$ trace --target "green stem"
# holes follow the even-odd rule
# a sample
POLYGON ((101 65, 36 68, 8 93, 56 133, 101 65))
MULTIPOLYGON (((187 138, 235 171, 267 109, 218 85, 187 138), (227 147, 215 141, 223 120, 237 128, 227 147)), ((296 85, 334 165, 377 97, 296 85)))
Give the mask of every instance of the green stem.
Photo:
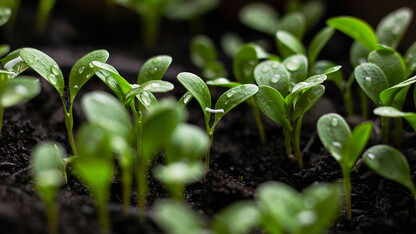
POLYGON ((402 135, 403 125, 402 118, 394 118, 395 132, 395 139, 396 147, 399 149, 403 148, 402 147, 402 135))
POLYGON ((258 130, 262 144, 265 144, 266 142, 266 137, 261 119, 259 110, 258 109, 257 105, 256 105, 254 100, 252 96, 248 101, 247 101, 250 107, 257 125, 258 130))
POLYGON ((205 172, 206 174, 209 170, 210 166, 210 153, 213 140, 213 130, 208 130, 207 134, 209 135, 210 139, 210 143, 207 151, 205 155, 205 172))
POLYGON ((387 117, 381 116, 381 126, 382 142, 384 144, 388 144, 389 138, 389 118, 387 117))
MULTIPOLYGON (((72 102, 68 113, 65 108, 65 124, 67 129, 68 137, 70 143, 71 149, 74 155, 78 155, 78 154, 74 138, 73 133, 73 119, 72 106, 72 102)), ((63 105, 65 106, 65 104, 63 105)))
POLYGON ((346 199, 346 200, 347 219, 350 220, 351 220, 352 216, 351 205, 351 187, 350 174, 349 170, 347 173, 347 170, 343 170, 343 183, 346 199))
POLYGON ((294 149, 296 158, 298 162, 299 169, 302 169, 303 167, 303 161, 300 149, 300 135, 302 123, 302 121, 303 115, 296 120, 294 125, 295 129, 292 131, 294 131, 294 135, 292 140, 293 142, 294 149))
POLYGON ((56 199, 53 199, 53 201, 47 203, 46 206, 46 212, 48 223, 48 228, 49 234, 58 234, 58 212, 57 208, 56 199))
POLYGON ((2 129, 3 119, 4 109, 1 105, 0 108, 0 134, 1 136, 2 129))
POLYGON ((292 153, 291 140, 290 133, 287 129, 283 128, 283 132, 285 141, 285 147, 287 156, 290 160, 292 157, 292 153))
POLYGON ((363 119, 368 119, 369 115, 369 111, 368 110, 369 108, 368 99, 366 95, 363 90, 360 89, 360 93, 361 107, 361 111, 363 119))
POLYGON ((345 92, 344 95, 344 101, 346 109, 347 114, 349 117, 354 116, 354 112, 352 98, 351 88, 349 88, 347 87, 345 92))
POLYGON ((131 173, 132 173, 131 167, 124 167, 126 168, 122 168, 122 183, 123 189, 122 187, 123 195, 122 193, 123 199, 123 213, 126 215, 128 211, 128 208, 130 204, 130 199, 131 191, 130 193, 132 181, 132 177, 131 173))
POLYGON ((101 231, 104 234, 109 234, 111 229, 109 220, 110 220, 106 205, 107 205, 107 203, 106 199, 98 199, 97 202, 97 209, 98 215, 101 231))
POLYGON ((143 18, 142 16, 143 22, 143 35, 144 43, 147 49, 152 50, 155 48, 158 34, 160 25, 160 17, 158 13, 152 12, 152 9, 148 10, 148 11, 143 13, 143 18))
POLYGON ((139 157, 138 167, 136 172, 137 178, 136 176, 137 182, 137 186, 138 212, 140 221, 144 221, 145 215, 145 211, 146 201, 148 190, 147 180, 147 176, 149 168, 148 162, 145 160, 140 156, 139 157))

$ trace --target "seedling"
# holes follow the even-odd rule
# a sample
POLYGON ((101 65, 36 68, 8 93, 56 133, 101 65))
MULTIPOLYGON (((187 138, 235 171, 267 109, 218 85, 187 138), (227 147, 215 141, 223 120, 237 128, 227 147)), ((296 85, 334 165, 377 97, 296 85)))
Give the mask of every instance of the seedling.
POLYGON ((399 151, 391 146, 383 145, 377 145, 370 148, 364 152, 363 156, 363 160, 366 165, 375 172, 380 175, 386 178, 394 181, 404 186, 409 189, 412 194, 416 203, 416 189, 414 184, 411 178, 409 165, 407 161, 405 156, 399 151))
MULTIPOLYGON (((11 8, 10 7, 0 6, 0 27, 7 23, 11 16, 12 12, 11 8)), ((8 53, 10 46, 8 45, 3 45, 5 44, 1 45, 0 46, 0 57, 1 57, 8 53)))
POLYGON ((78 178, 86 184, 96 204, 98 216, 102 233, 110 233, 111 227, 109 219, 109 215, 106 207, 109 196, 110 188, 114 174, 114 166, 111 147, 111 135, 106 131, 98 126, 85 124, 78 130, 76 139, 80 157, 73 162, 73 171, 78 178))
MULTIPOLYGON (((403 112, 393 107, 390 107, 384 106, 382 107, 378 107, 373 111, 375 115, 377 115, 392 118, 399 118, 401 117, 406 119, 416 133, 416 113, 408 112, 403 112)), ((397 137, 403 133, 401 132, 396 132, 396 137, 397 137)))
POLYGON ((242 234, 249 233, 259 223, 261 216, 255 204, 250 201, 244 201, 236 202, 228 206, 215 215, 211 225, 207 224, 202 217, 184 204, 174 201, 165 200, 156 204, 153 211, 153 218, 158 225, 168 234, 197 233, 231 234, 242 234))
POLYGON ((50 13, 54 6, 56 2, 56 0, 40 0, 38 7, 37 14, 37 29, 39 33, 43 33, 45 29, 50 13))
POLYGON ((2 60, 4 67, 9 71, 14 71, 15 73, 19 73, 30 67, 34 70, 54 87, 58 92, 64 108, 65 114, 65 122, 71 147, 73 154, 78 155, 73 136, 73 103, 77 94, 81 88, 94 74, 98 69, 91 65, 91 62, 95 60, 105 62, 109 56, 108 52, 104 50, 99 50, 91 52, 83 57, 75 63, 71 70, 69 78, 69 87, 70 95, 69 100, 66 100, 64 85, 64 77, 58 65, 54 60, 44 53, 38 50, 31 48, 23 48, 9 54, 9 56, 2 60), (65 104, 69 102, 69 107, 65 104))
POLYGON ((260 226, 268 233, 321 233, 330 226, 336 217, 340 206, 340 191, 335 185, 325 184, 319 184, 310 186, 300 194, 296 190, 285 184, 277 182, 266 182, 257 188, 257 205, 261 213, 261 222, 260 226))
POLYGON ((286 153, 290 159, 292 156, 292 146, 293 144, 295 154, 299 168, 303 168, 302 156, 300 149, 300 135, 303 115, 323 96, 325 88, 321 85, 328 77, 324 74, 312 76, 305 80, 307 65, 306 57, 299 55, 289 57, 283 64, 275 61, 266 61, 259 64, 255 69, 256 82, 259 86, 259 90, 254 97, 255 102, 261 111, 272 120, 282 126, 285 139, 286 153), (302 81, 294 85, 291 89, 291 82, 302 81))
MULTIPOLYGON (((228 90, 220 96, 215 105, 215 109, 211 109, 211 96, 209 90, 207 86, 203 80, 197 76, 191 73, 185 72, 181 72, 177 77, 179 81, 199 103, 204 114, 206 129, 207 133, 210 138, 210 147, 212 144, 214 131, 221 118, 226 114, 232 109, 242 102, 253 96, 258 90, 257 86, 253 84, 245 84, 237 86, 228 90), (210 126, 210 121, 212 112, 215 116, 214 123, 210 126)), ((205 156, 205 168, 207 172, 209 170, 210 154, 210 150, 208 150, 205 156)))
POLYGON ((357 126, 352 132, 344 119, 340 115, 331 113, 323 116, 318 120, 317 126, 318 134, 324 146, 338 162, 341 168, 343 176, 343 182, 346 199, 347 218, 351 220, 351 186, 350 177, 351 171, 362 152, 370 136, 372 127, 371 123, 364 123, 357 126))
POLYGON ((48 228, 50 234, 58 234, 58 211, 56 203, 57 192, 60 186, 66 183, 67 179, 64 161, 63 160, 65 153, 63 147, 56 143, 52 142, 44 142, 36 146, 32 154, 32 159, 31 164, 34 176, 33 178, 33 182, 38 193, 45 205, 48 223, 48 228))
POLYGON ((163 182, 167 186, 174 200, 181 200, 183 197, 186 184, 194 182, 203 177, 204 173, 204 166, 200 161, 201 157, 205 154, 209 146, 209 138, 205 132, 198 128, 188 124, 179 124, 175 129, 170 138, 170 139, 165 147, 166 161, 169 163, 165 166, 159 165, 153 169, 154 176, 163 182))

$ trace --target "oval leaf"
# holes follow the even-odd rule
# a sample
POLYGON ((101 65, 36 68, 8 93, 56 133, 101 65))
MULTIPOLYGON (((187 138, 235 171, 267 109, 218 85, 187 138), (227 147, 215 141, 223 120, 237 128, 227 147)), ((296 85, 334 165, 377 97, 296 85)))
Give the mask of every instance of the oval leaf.
POLYGON ((24 76, 20 76, 13 79, 9 80, 3 84, 0 90, 0 106, 6 108, 29 100, 38 95, 40 92, 41 87, 40 86, 39 80, 31 77, 24 76))
POLYGON ((388 81, 382 70, 377 66, 373 64, 367 63, 363 63, 355 68, 354 72, 355 78, 357 82, 361 88, 372 101, 377 105, 381 105, 380 94, 382 91, 389 87, 388 81))
POLYGON ((143 106, 145 108, 148 110, 150 110, 153 106, 157 104, 158 102, 155 96, 150 92, 144 91, 145 92, 140 92, 136 97, 140 102, 143 106))
POLYGON ((130 99, 143 92, 160 93, 162 93, 170 91, 174 89, 174 85, 169 82, 160 80, 151 80, 141 84, 139 87, 131 89, 128 93, 127 91, 125 101, 127 103, 129 99, 130 99))
POLYGON ((406 67, 406 77, 407 77, 413 74, 416 69, 416 42, 414 42, 406 52, 404 56, 405 65, 406 67))
POLYGON ((156 56, 151 58, 145 62, 140 71, 138 77, 137 84, 141 85, 148 81, 153 80, 161 80, 172 61, 172 57, 165 55, 159 55, 161 56, 156 56))
POLYGON ((308 72, 308 62, 306 56, 302 55, 294 55, 285 59, 283 62, 286 68, 289 72, 291 76, 290 81, 295 84, 303 81, 306 79, 308 72))
POLYGON ((343 145, 342 149, 342 153, 343 157, 342 160, 343 168, 348 168, 348 171, 350 171, 356 163, 357 160, 360 156, 370 137, 372 128, 372 124, 369 122, 370 123, 365 123, 361 124, 354 128, 354 129, 349 137, 347 142, 343 145))
POLYGON ((213 229, 218 233, 239 233, 243 234, 246 233, 250 233, 251 230, 256 227, 259 222, 261 218, 261 214, 256 205, 253 201, 237 201, 228 206, 215 215, 212 225, 213 229))
POLYGON ((295 120, 302 116, 312 107, 318 102, 323 95, 325 91, 325 87, 321 85, 319 85, 313 87, 302 93, 296 102, 292 115, 292 118, 295 120))
POLYGON ((0 26, 4 25, 9 19, 12 14, 12 12, 11 8, 7 7, 0 7, 0 26))
POLYGON ((244 24, 256 30, 269 34, 274 34, 278 27, 278 14, 276 10, 272 7, 263 3, 252 3, 245 6, 240 10, 239 15, 239 20, 244 24))
POLYGON ((408 27, 413 17, 412 9, 405 7, 403 7, 389 14, 382 19, 378 25, 376 30, 376 34, 380 44, 383 44, 396 49, 400 41, 408 27))
POLYGON ((368 61, 378 66, 383 72, 387 79, 390 87, 397 84, 397 83, 402 82, 405 78, 405 68, 401 57, 398 53, 393 50, 385 49, 383 47, 371 52, 368 57, 368 61))
POLYGON ((257 53, 256 47, 251 44, 246 44, 240 48, 233 60, 233 69, 236 80, 241 83, 246 84, 250 84, 254 83, 254 75, 253 73, 255 68, 259 61, 259 59, 257 53))
POLYGON ((395 98, 400 91, 405 88, 409 88, 409 86, 416 82, 416 76, 414 76, 389 88, 382 91, 380 95, 380 99, 383 105, 389 106, 392 105, 393 102, 395 98))
POLYGON ((271 87, 275 89, 284 96, 288 94, 290 85, 290 73, 286 69, 280 62, 274 61, 268 61, 260 62, 256 67, 254 71, 254 75, 257 85, 266 85, 271 87))
POLYGON ((202 68, 204 67, 209 63, 217 60, 217 54, 216 49, 213 42, 208 37, 201 35, 197 35, 199 36, 194 37, 191 42, 191 52, 190 56, 192 63, 198 67, 202 68))
POLYGON ((293 35, 288 32, 279 30, 276 34, 276 40, 279 51, 283 58, 286 58, 294 54, 305 54, 305 50, 300 40, 298 39, 293 35))
POLYGON ((314 62, 315 64, 316 59, 323 48, 331 38, 335 32, 334 28, 330 27, 326 27, 322 29, 321 29, 312 40, 309 46, 308 53, 308 59, 309 63, 313 66, 314 62))
POLYGON ((298 11, 294 12, 291 12, 284 15, 280 20, 278 29, 284 31, 291 33, 294 36, 300 40, 302 40, 306 30, 306 20, 304 14, 298 11))

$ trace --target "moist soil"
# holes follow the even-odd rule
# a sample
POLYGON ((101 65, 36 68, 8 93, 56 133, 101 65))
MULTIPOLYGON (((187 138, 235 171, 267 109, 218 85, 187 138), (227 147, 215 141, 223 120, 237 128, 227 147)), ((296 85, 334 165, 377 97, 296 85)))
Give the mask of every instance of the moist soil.
MULTIPOLYGON (((254 199, 257 186, 268 181, 279 181, 287 184, 300 191, 313 184, 320 182, 342 183, 342 174, 337 162, 322 146, 316 132, 316 119, 322 114, 332 112, 344 114, 341 98, 333 85, 326 83, 326 95, 304 118, 301 140, 301 148, 303 152, 304 168, 300 170, 295 162, 285 156, 284 140, 281 128, 262 115, 267 137, 267 144, 261 144, 257 130, 250 110, 246 104, 242 104, 225 116, 216 129, 211 150, 211 168, 204 180, 187 186, 184 201, 208 221, 221 209, 238 200, 254 199)), ((43 79, 41 81, 42 90, 39 96, 28 102, 5 110, 2 132, 0 138, 0 233, 47 233, 47 227, 44 206, 37 195, 31 181, 30 156, 35 145, 43 141, 55 141, 61 144, 70 152, 64 121, 64 112, 56 90, 43 79)), ((329 233, 416 233, 416 221, 415 204, 409 191, 399 184, 382 178, 370 171, 359 160, 352 174, 352 220, 347 220, 345 210, 341 209, 339 215, 329 233)), ((60 233, 99 233, 99 226, 94 203, 86 187, 69 173, 68 183, 58 191, 59 227, 60 233)), ((120 183, 117 177, 113 181, 108 207, 111 217, 112 233, 162 233, 150 217, 153 203, 170 196, 161 183, 149 175, 149 189, 146 219, 139 223, 136 206, 136 196, 133 188, 131 204, 127 215, 122 212, 120 183)), ((190 71, 198 74, 198 70, 189 63, 187 46, 190 38, 176 37, 169 31, 162 34, 160 45, 152 55, 163 53, 171 55, 174 60, 164 79, 175 84, 175 91, 170 95, 178 99, 185 91, 177 81, 175 76, 182 71, 190 71)), ((117 41, 110 46, 102 46, 110 52, 109 63, 118 69, 133 84, 141 66, 150 53, 137 44, 122 47, 117 41), (136 51, 141 51, 142 56, 138 58, 136 51)), ((49 39, 54 41, 51 45, 39 43, 36 48, 42 50, 56 60, 67 77, 73 63, 84 54, 97 48, 100 44, 92 46, 74 46, 61 40, 58 35, 49 39)), ((85 119, 79 104, 83 94, 95 90, 104 90, 110 92, 97 78, 92 78, 82 89, 75 102, 75 130, 85 119)), ((412 178, 416 180, 416 148, 413 144, 416 136, 412 134, 410 128, 405 128, 403 152, 407 157, 411 168, 412 178)), ((188 122, 204 128, 203 116, 198 104, 194 100, 188 107, 188 122)), ((332 48, 343 48, 344 38, 338 35, 328 46, 332 48)), ((378 138, 374 133, 367 147, 379 143, 378 138)), ((152 167, 163 162, 163 154, 153 162, 152 167)), ((58 29, 67 27, 66 20, 58 21, 58 29)), ((15 46, 33 46, 23 40, 15 46)), ((224 90, 216 89, 213 96, 218 97, 224 90)), ((340 58, 339 63, 343 65, 348 63, 347 59, 340 58)), ((92 45, 84 37, 83 45, 92 45)), ((329 56, 340 53, 336 50, 331 51, 329 56)), ((231 71, 229 59, 225 66, 231 71)), ((210 19, 215 19, 219 15, 212 14, 210 19)), ((258 229, 252 233, 262 233, 258 229)), ((175 29, 183 27, 180 23, 175 29)), ((220 59, 226 57, 220 53, 220 59)))

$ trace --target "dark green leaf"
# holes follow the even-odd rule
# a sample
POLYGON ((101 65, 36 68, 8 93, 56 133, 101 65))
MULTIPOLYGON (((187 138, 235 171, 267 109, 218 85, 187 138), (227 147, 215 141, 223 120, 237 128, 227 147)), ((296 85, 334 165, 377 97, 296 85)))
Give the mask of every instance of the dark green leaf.
POLYGON ((293 88, 291 93, 295 93, 318 85, 324 82, 327 78, 327 76, 323 74, 318 74, 320 75, 315 75, 310 77, 302 82, 297 83, 293 88))
POLYGON ((402 82, 405 78, 405 68, 400 55, 393 50, 385 49, 381 47, 371 52, 368 57, 368 61, 378 66, 383 72, 387 79, 390 87, 397 84, 397 83, 402 82))
POLYGON ((302 116, 312 107, 318 102, 323 95, 325 91, 325 87, 321 85, 319 85, 313 87, 302 93, 296 102, 292 115, 292 118, 295 120, 302 116))
POLYGON ((337 86, 340 90, 344 90, 344 86, 343 81, 344 83, 344 78, 343 74, 341 70, 340 71, 341 67, 342 66, 336 65, 332 62, 327 60, 318 60, 314 65, 311 70, 312 75, 313 74, 323 74, 327 75, 327 79, 333 81, 337 86))
POLYGON ((125 99, 127 104, 128 100, 143 92, 160 93, 162 93, 167 92, 173 90, 174 86, 170 82, 159 80, 151 80, 144 83, 143 83, 136 88, 136 87, 127 92, 125 99))
POLYGON ((148 110, 152 108, 152 107, 158 103, 158 102, 155 96, 150 92, 144 91, 145 92, 140 92, 136 97, 140 102, 143 106, 145 108, 148 110))
POLYGON ((416 42, 414 42, 406 52, 404 58, 406 69, 406 77, 407 77, 413 74, 413 73, 416 69, 416 42))
POLYGON ((276 34, 276 38, 277 44, 279 51, 283 58, 286 58, 292 55, 297 54, 305 54, 305 50, 300 40, 288 32, 279 30, 276 34))
POLYGON ((7 7, 0 7, 0 26, 4 25, 9 19, 12 14, 12 12, 11 8, 7 7))
POLYGON ((40 93, 40 85, 39 80, 31 77, 24 76, 20 76, 13 79, 9 80, 3 85, 0 88, 0 106, 6 108, 29 100, 36 96, 40 93))
POLYGON ((367 62, 367 58, 369 53, 365 47, 360 43, 358 41, 354 41, 351 47, 350 52, 350 62, 353 67, 355 67, 363 63, 365 63, 367 62))
POLYGON ((229 80, 225 78, 218 78, 216 79, 207 81, 206 83, 209 85, 214 86, 219 86, 228 88, 232 88, 241 85, 241 83, 236 82, 232 82, 229 80))
POLYGON ((399 110, 393 107, 385 106, 381 107, 379 107, 375 109, 374 109, 373 113, 376 115, 383 116, 387 117, 394 118, 402 117, 406 119, 412 127, 415 132, 416 130, 416 113, 406 112, 399 111, 399 110))
POLYGON ((205 79, 206 80, 211 80, 216 78, 221 77, 227 76, 227 73, 226 68, 225 68, 223 63, 219 61, 212 61, 208 63, 207 63, 203 69, 203 71, 202 72, 205 79))
POLYGON ((244 44, 246 45, 242 46, 236 55, 233 60, 233 70, 237 81, 244 84, 250 84, 254 83, 254 75, 253 73, 255 68, 259 61, 259 60, 255 46, 251 44, 244 44))
POLYGON ((52 85, 54 86, 59 93, 60 97, 63 97, 64 93, 64 78, 62 72, 57 64, 54 60, 44 53, 38 50, 31 48, 24 48, 20 50, 20 56, 28 66, 29 66, 45 79, 52 85))
POLYGON ((9 52, 10 48, 10 46, 8 45, 0 45, 0 57, 4 56, 5 55, 9 52))
POLYGON ((283 63, 290 74, 290 82, 295 83, 295 84, 303 81, 306 79, 308 72, 308 62, 306 56, 302 55, 294 55, 287 58, 283 61, 283 63))
POLYGON ((239 18, 242 23, 256 30, 269 34, 274 34, 278 27, 278 14, 276 10, 270 6, 263 3, 252 3, 245 6, 240 10, 239 14, 239 18))
POLYGON ((242 38, 236 34, 234 33, 230 33, 228 32, 223 35, 221 39, 221 45, 222 49, 229 57, 233 58, 237 53, 239 49, 243 46, 244 42, 242 38))
POLYGON ((213 42, 207 37, 203 35, 199 35, 199 36, 194 37, 191 42, 191 52, 190 57, 193 64, 201 68, 205 67, 209 62, 212 62, 217 60, 217 52, 213 42))
POLYGON ((372 101, 377 105, 381 105, 380 94, 381 92, 389 87, 388 81, 382 70, 377 66, 373 64, 367 63, 363 63, 355 68, 354 72, 356 81, 360 86, 361 88, 372 101))
POLYGON ((278 30, 287 31, 300 40, 302 40, 303 37, 306 30, 306 21, 305 17, 303 13, 296 11, 298 12, 291 12, 287 14, 286 14, 280 19, 279 24, 278 30))
POLYGON ((216 233, 231 234, 240 234, 249 233, 253 228, 257 226, 261 218, 261 214, 257 208, 254 202, 250 201, 239 201, 234 203, 233 203, 222 210, 215 216, 213 221, 212 226, 216 233))
POLYGON ((97 72, 98 68, 90 62, 97 61, 104 63, 108 60, 109 54, 106 50, 96 50, 86 55, 76 62, 72 68, 70 72, 69 81, 69 86, 71 102, 72 104, 77 94, 83 85, 97 72))
POLYGON ((156 56, 146 61, 139 72, 137 84, 141 85, 142 84, 148 81, 153 80, 161 80, 172 61, 172 57, 165 55, 159 55, 161 56, 156 56))
POLYGON ((375 33, 373 29, 369 24, 362 20, 354 17, 334 17, 327 20, 327 25, 328 25, 344 33, 360 43, 369 51, 374 50, 378 44, 378 41, 375 33))
POLYGON ((365 151, 363 157, 364 163, 374 171, 380 175, 386 178, 397 182, 405 186, 411 191, 413 195, 416 195, 416 190, 414 185, 410 176, 410 171, 408 163, 405 157, 401 152, 394 148, 390 146, 384 145, 378 145, 372 147, 365 151))
POLYGON ((342 167, 351 170, 364 149, 370 137, 372 128, 372 124, 369 122, 370 123, 365 123, 361 124, 354 128, 346 143, 343 145, 342 150, 342 167))
POLYGON ((326 27, 322 29, 321 29, 312 40, 309 46, 308 53, 308 60, 311 65, 315 64, 316 59, 323 48, 327 43, 333 35, 335 31, 334 28, 330 27, 326 27))
POLYGON ((309 30, 313 29, 313 27, 319 23, 321 19, 324 15, 325 14, 326 6, 323 2, 324 1, 308 1, 302 3, 301 9, 306 18, 307 30, 309 30))
POLYGON ((393 48, 397 48, 401 39, 408 27, 413 17, 413 13, 411 9, 406 7, 403 7, 389 14, 382 19, 378 25, 376 30, 376 34, 380 44, 383 44, 393 48))
POLYGON ((266 85, 272 87, 285 97, 288 94, 290 85, 290 73, 286 69, 280 62, 274 61, 268 60, 270 61, 263 61, 257 65, 254 71, 254 75, 257 85, 266 85))
POLYGON ((254 99, 256 103, 259 108, 266 116, 286 129, 292 130, 291 124, 289 120, 289 115, 287 106, 283 97, 278 91, 268 86, 260 85, 258 92, 254 95, 254 99))
POLYGON ((380 99, 383 105, 388 106, 392 105, 393 102, 398 93, 403 89, 407 87, 408 87, 414 83, 416 83, 416 76, 414 76, 393 86, 382 91, 380 95, 380 99))

